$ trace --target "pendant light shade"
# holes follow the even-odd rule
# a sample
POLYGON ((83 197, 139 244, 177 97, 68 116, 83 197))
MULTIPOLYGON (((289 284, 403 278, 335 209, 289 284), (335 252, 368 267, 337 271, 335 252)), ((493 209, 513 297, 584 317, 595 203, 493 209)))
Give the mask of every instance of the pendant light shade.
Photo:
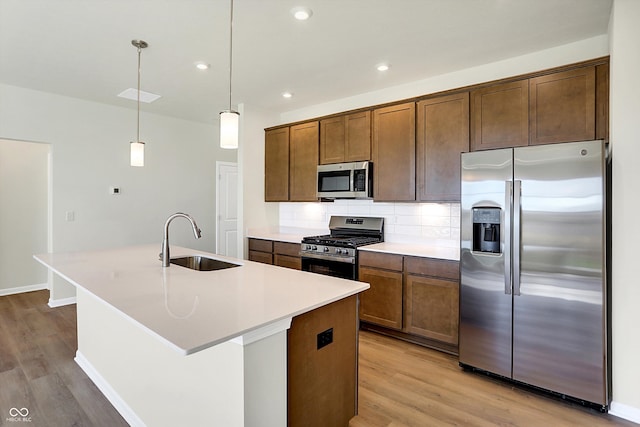
POLYGON ((239 113, 232 110, 226 110, 220 113, 220 144, 221 148, 230 149, 234 149, 238 148, 239 130, 239 113))
POLYGON ((137 48, 138 57, 137 80, 137 135, 136 140, 130 143, 130 165, 136 167, 144 167, 144 152, 145 146, 144 142, 140 141, 140 94, 141 54, 141 50, 148 47, 148 43, 142 40, 131 40, 131 44, 137 48))
POLYGON ((139 142, 130 142, 130 165, 136 167, 144 167, 144 149, 145 145, 144 142, 137 141, 139 142))
POLYGON ((233 0, 230 0, 230 34, 229 39, 230 43, 229 54, 229 108, 220 113, 220 147, 227 149, 238 149, 239 131, 239 118, 240 114, 236 111, 232 110, 231 105, 232 81, 232 57, 233 11, 233 0))

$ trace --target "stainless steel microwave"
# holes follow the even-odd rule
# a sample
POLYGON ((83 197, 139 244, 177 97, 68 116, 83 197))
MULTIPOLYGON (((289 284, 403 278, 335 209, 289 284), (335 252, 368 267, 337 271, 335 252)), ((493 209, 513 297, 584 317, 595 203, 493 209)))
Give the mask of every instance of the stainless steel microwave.
POLYGON ((346 198, 369 199, 373 197, 372 174, 373 162, 365 161, 360 162, 342 163, 323 165, 317 166, 317 194, 318 198, 328 198, 332 199, 341 198, 346 198))

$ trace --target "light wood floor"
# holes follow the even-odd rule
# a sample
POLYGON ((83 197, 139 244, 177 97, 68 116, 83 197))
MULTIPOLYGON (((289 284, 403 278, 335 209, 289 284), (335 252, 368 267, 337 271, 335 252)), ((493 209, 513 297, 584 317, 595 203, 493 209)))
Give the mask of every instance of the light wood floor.
POLYGON ((637 426, 635 424, 622 419, 517 388, 510 384, 483 375, 463 371, 459 368, 457 357, 361 330, 359 354, 359 415, 351 420, 349 427, 416 426, 545 426, 637 426))
MULTIPOLYGON (((407 426, 491 426, 502 425, 525 426, 631 426, 635 424, 608 415, 604 415, 522 390, 486 377, 460 371, 455 357, 369 332, 360 332, 359 415, 350 421, 350 427, 407 426)), ((128 425, 73 360, 77 346, 75 305, 52 309, 47 306, 48 290, 0 297, 0 426, 19 425, 62 427, 73 426, 117 427, 128 425), (7 421, 11 408, 28 408, 31 422, 27 424, 7 421)))

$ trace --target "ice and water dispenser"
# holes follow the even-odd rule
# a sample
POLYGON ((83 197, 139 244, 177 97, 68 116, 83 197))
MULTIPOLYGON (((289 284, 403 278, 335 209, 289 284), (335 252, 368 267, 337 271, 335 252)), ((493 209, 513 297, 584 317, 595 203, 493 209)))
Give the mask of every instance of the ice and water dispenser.
POLYGON ((473 251, 493 253, 501 253, 500 246, 500 227, 501 209, 494 207, 472 208, 473 218, 473 251))

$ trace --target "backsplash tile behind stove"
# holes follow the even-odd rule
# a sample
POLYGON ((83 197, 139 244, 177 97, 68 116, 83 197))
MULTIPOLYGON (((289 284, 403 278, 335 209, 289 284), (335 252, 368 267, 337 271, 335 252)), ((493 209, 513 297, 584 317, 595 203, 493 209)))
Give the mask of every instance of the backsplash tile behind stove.
POLYGON ((385 217, 385 240, 391 242, 398 242, 417 243, 422 242, 449 247, 455 247, 459 246, 460 226, 460 205, 456 203, 381 203, 368 200, 337 200, 333 202, 299 203, 279 203, 279 219, 281 227, 292 227, 316 229, 328 228, 329 219, 332 215, 385 217))

